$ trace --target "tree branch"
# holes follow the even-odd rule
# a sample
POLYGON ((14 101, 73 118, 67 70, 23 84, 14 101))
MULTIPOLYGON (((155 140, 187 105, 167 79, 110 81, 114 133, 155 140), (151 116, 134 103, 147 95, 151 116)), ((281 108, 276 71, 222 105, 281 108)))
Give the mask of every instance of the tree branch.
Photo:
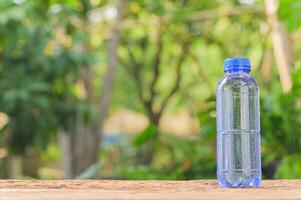
POLYGON ((215 9, 211 9, 203 10, 195 12, 191 15, 190 20, 193 21, 206 20, 220 17, 229 16, 235 16, 247 13, 253 14, 264 13, 264 9, 256 5, 245 5, 241 6, 238 6, 234 7, 229 10, 224 10, 220 8, 215 9))
POLYGON ((189 38, 189 40, 184 42, 182 46, 183 51, 182 52, 177 64, 176 65, 176 79, 174 84, 172 88, 169 93, 162 102, 161 107, 158 113, 156 114, 160 117, 162 114, 172 96, 176 93, 180 86, 180 82, 182 77, 181 75, 181 71, 186 55, 186 54, 189 50, 191 44, 191 40, 189 38))
MULTIPOLYGON (((116 20, 112 27, 111 32, 111 36, 110 41, 108 47, 108 61, 107 66, 108 64, 107 70, 105 74, 104 82, 101 95, 100 102, 98 107, 98 111, 101 113, 100 118, 98 122, 98 126, 97 127, 98 131, 102 132, 104 120, 108 112, 108 109, 110 104, 111 96, 111 92, 113 88, 114 78, 115 71, 119 61, 118 62, 118 57, 117 50, 120 43, 120 29, 123 19, 123 17, 125 13, 126 3, 122 1, 119 1, 117 7, 118 14, 117 15, 116 20)), ((100 135, 101 137, 101 132, 100 135)))
POLYGON ((162 36, 162 21, 160 18, 157 31, 156 50, 156 52, 154 62, 152 66, 153 70, 153 79, 151 80, 150 87, 150 92, 149 103, 152 108, 153 106, 153 101, 156 95, 155 87, 160 75, 160 71, 161 57, 163 47, 162 36))
POLYGON ((120 61, 124 67, 127 73, 134 79, 135 83, 137 89, 138 97, 142 103, 147 112, 148 116, 151 117, 152 115, 152 104, 151 106, 149 102, 144 96, 143 89, 142 85, 143 85, 141 77, 142 76, 141 72, 142 66, 142 64, 136 60, 132 51, 128 48, 127 47, 128 55, 130 60, 130 64, 126 63, 121 58, 120 61), (132 66, 131 68, 129 67, 132 66))
POLYGON ((214 89, 209 79, 203 70, 198 59, 195 54, 194 54, 190 51, 189 50, 189 55, 198 66, 199 66, 198 69, 199 74, 203 80, 207 85, 208 89, 209 87, 210 94, 214 94, 214 89))

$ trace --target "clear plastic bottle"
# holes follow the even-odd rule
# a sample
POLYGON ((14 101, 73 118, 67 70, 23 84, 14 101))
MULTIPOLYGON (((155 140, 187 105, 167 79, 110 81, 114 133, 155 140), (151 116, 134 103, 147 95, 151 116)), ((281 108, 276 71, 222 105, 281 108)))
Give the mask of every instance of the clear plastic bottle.
POLYGON ((217 175, 220 186, 225 187, 258 187, 261 180, 261 162, 260 139, 260 118, 259 95, 259 88, 253 77, 249 75, 250 69, 250 61, 246 58, 233 58, 224 60, 224 70, 225 74, 220 81, 216 93, 216 104, 217 112, 216 116, 217 124, 217 175))

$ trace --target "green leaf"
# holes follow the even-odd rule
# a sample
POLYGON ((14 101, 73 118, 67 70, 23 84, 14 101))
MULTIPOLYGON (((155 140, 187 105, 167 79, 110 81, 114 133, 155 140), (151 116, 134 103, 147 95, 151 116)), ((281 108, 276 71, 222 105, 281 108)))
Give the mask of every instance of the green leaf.
POLYGON ((151 124, 147 127, 146 127, 144 131, 137 136, 134 140, 133 144, 137 147, 141 146, 143 144, 156 136, 158 132, 158 127, 152 124, 151 124))

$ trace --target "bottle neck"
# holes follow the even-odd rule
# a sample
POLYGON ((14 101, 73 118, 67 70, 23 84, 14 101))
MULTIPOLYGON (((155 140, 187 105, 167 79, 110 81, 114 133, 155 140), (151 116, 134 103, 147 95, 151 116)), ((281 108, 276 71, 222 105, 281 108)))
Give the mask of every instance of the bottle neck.
POLYGON ((229 69, 225 71, 225 74, 231 74, 244 73, 249 74, 250 70, 246 69, 229 69))

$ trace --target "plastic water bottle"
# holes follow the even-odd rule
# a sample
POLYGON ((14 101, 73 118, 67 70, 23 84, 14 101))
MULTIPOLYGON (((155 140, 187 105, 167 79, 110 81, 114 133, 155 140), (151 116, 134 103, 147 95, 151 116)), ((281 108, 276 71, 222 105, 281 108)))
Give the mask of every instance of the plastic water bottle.
POLYGON ((259 88, 253 77, 249 74, 251 66, 250 64, 250 60, 246 58, 232 58, 224 60, 224 70, 225 74, 220 81, 216 93, 216 104, 217 112, 216 116, 217 124, 217 175, 220 186, 225 187, 258 187, 261 180, 261 162, 260 139, 260 116, 259 93, 259 88))

